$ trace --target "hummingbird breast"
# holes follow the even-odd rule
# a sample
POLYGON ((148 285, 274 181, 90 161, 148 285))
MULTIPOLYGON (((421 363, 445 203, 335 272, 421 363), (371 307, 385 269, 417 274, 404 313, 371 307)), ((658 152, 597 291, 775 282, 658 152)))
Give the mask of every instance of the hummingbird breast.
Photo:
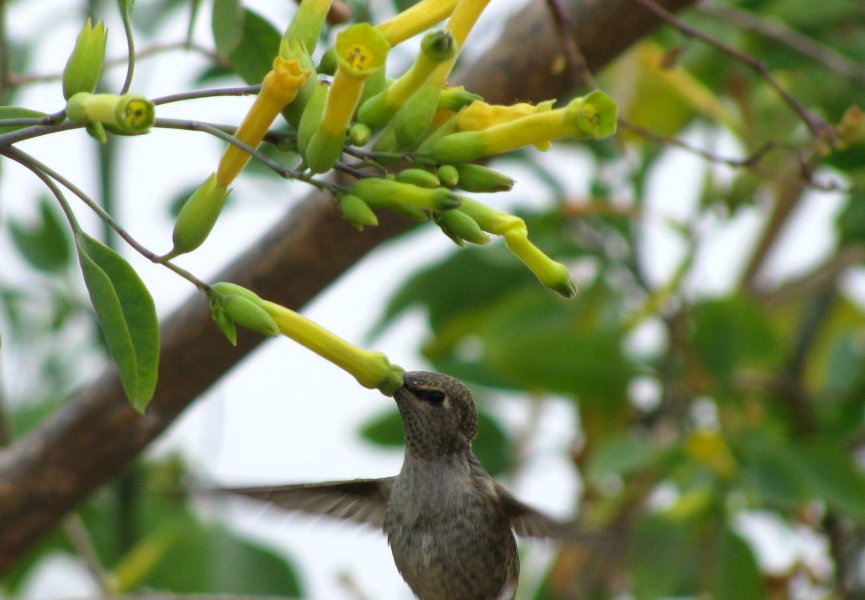
POLYGON ((397 568, 419 600, 512 600, 516 591, 519 568, 517 549, 509 518, 504 511, 492 480, 481 468, 480 472, 463 457, 442 457, 433 464, 426 461, 415 463, 407 461, 394 485, 387 511, 384 526, 397 568))

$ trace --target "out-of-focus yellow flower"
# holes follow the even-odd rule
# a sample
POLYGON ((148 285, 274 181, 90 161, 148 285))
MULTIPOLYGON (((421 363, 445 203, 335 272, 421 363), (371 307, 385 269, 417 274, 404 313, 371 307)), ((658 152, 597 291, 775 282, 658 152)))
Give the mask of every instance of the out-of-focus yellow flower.
POLYGON ((328 93, 320 126, 307 147, 305 158, 312 172, 323 172, 331 168, 338 158, 342 150, 345 134, 360 99, 365 81, 376 71, 383 67, 390 47, 382 34, 367 22, 347 27, 337 36, 336 51, 338 66, 328 93))
MULTIPOLYGON (((287 60, 278 56, 274 61, 272 70, 264 77, 260 93, 235 134, 238 139, 253 147, 257 147, 280 111, 294 100, 309 75, 309 71, 302 68, 297 59, 287 60)), ((221 159, 217 170, 216 183, 218 187, 227 187, 247 163, 250 157, 248 153, 231 144, 225 151, 221 159)))
POLYGON ((396 15, 392 18, 377 25, 377 29, 381 32, 392 47, 424 31, 447 17, 453 12, 458 0, 422 0, 408 9, 396 15))
POLYGON ((432 148, 432 155, 438 162, 447 163, 467 162, 483 157, 502 153, 529 145, 540 144, 562 137, 587 138, 601 138, 615 133, 617 120, 615 103, 603 92, 596 90, 587 95, 573 100, 565 108, 538 112, 497 124, 482 130, 453 133, 442 138, 432 148))

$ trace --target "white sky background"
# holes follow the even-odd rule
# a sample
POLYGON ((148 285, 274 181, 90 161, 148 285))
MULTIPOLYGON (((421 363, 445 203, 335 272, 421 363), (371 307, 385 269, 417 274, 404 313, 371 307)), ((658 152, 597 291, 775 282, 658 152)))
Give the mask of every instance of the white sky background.
MULTIPOLYGON (((389 400, 374 391, 364 390, 346 373, 289 340, 281 337, 264 345, 195 404, 150 451, 162 453, 182 448, 191 463, 223 485, 301 482, 392 475, 400 469, 401 452, 383 452, 358 440, 357 425, 390 407, 389 400)), ((320 600, 353 598, 338 581, 338 573, 348 573, 367 597, 379 600, 404 600, 412 597, 395 569, 384 536, 373 531, 265 510, 248 503, 206 504, 203 510, 220 517, 229 505, 233 526, 285 551, 298 566, 308 597, 320 600)), ((165 206, 181 187, 198 183, 215 168, 223 145, 203 133, 155 130, 150 135, 122 141, 121 159, 124 175, 118 183, 123 204, 118 218, 138 240, 158 253, 169 249, 171 226, 165 206)), ((429 227, 373 254, 308 306, 303 313, 350 341, 361 343, 389 295, 410 271, 451 251, 454 246, 434 227, 429 227)), ((292 200, 286 181, 242 176, 234 186, 233 203, 203 248, 176 261, 205 280, 279 218, 292 200)), ((646 220, 647 270, 653 281, 666 281, 684 250, 664 222, 691 219, 703 162, 678 150, 660 162, 650 184, 646 220)), ((568 402, 551 402, 545 411, 525 469, 508 485, 523 499, 558 516, 570 514, 576 482, 563 452, 576 417, 568 402)), ((690 284, 697 293, 722 293, 735 281, 765 216, 760 208, 748 208, 723 229, 715 219, 700 224, 708 232, 690 284)), ((23 39, 48 31, 31 63, 37 73, 61 70, 81 24, 69 2, 57 0, 32 0, 12 4, 12 38, 23 39)), ((774 276, 783 277, 811 266, 831 249, 830 222, 841 200, 828 194, 814 194, 800 209, 770 262, 774 276)), ((96 195, 93 143, 81 130, 25 142, 22 147, 96 195)), ((153 97, 186 90, 205 64, 197 55, 177 52, 139 62, 132 90, 153 97)), ((96 593, 85 572, 66 560, 53 563, 33 579, 26 595, 38 600, 96 593)), ((40 184, 31 174, 4 160, 0 192, 2 218, 35 216, 37 208, 29 204, 40 184)), ((194 291, 186 281, 130 252, 124 253, 152 291, 161 317, 194 291)), ((426 326, 420 314, 406 316, 373 346, 409 370, 426 367, 414 350, 426 326)), ((224 98, 172 104, 158 109, 158 115, 230 123, 239 123, 252 98, 224 98)), ((552 152, 543 159, 576 197, 585 197, 589 164, 579 152, 552 152)), ((514 0, 495 0, 469 41, 470 52, 494 36, 500 19, 523 4, 514 0)), ((16 103, 52 113, 63 106, 57 82, 28 88, 16 103)), ((28 275, 4 231, 0 229, 0 279, 18 282, 28 275)), ((553 551, 549 544, 526 542, 522 598, 530 594, 537 568, 553 551)), ((519 172, 515 190, 494 200, 497 206, 544 202, 527 174, 519 172)), ((244 2, 281 27, 287 22, 290 2, 244 2)), ((525 418, 526 405, 502 398, 495 405, 505 423, 515 427, 525 418)), ((126 49, 120 23, 111 16, 108 57, 121 56, 126 49)), ((185 13, 177 15, 159 36, 160 41, 182 40, 186 25, 185 13)), ((14 391, 16 378, 14 348, 4 347, 3 380, 14 391)), ((203 3, 195 37, 210 47, 209 3, 203 3)), ((116 91, 123 77, 122 69, 113 69, 105 81, 116 91)), ((86 228, 97 232, 96 223, 84 210, 76 210, 86 228)), ((146 10, 147 0, 139 0, 137 10, 146 10)), ((721 149, 735 155, 735 147, 721 149)))

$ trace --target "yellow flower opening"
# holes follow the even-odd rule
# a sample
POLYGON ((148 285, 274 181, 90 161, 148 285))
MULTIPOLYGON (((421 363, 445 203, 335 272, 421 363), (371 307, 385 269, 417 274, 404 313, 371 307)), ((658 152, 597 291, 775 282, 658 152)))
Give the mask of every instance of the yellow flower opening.
POLYGON ((141 98, 136 98, 127 103, 124 109, 123 120, 129 128, 138 129, 147 126, 148 122, 152 121, 153 108, 150 102, 141 98))
MULTIPOLYGON (((235 134, 238 139, 253 147, 257 147, 280 112, 295 99, 300 89, 308 78, 310 71, 301 67, 300 62, 295 59, 288 60, 278 56, 274 61, 272 70, 265 76, 260 93, 235 134)), ((248 153, 231 144, 223 154, 218 167, 216 182, 218 187, 227 187, 247 163, 250 157, 248 153)))
POLYGON ((385 37, 369 23, 361 23, 347 28, 337 34, 336 49, 338 64, 338 74, 340 69, 346 70, 351 75, 365 79, 375 70, 384 66, 390 47, 385 37))

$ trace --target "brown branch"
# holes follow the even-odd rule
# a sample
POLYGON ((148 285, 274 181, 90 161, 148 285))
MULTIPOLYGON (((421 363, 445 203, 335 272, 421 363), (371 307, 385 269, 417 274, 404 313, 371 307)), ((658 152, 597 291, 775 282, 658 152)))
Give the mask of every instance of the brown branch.
MULTIPOLYGON (((252 335, 241 335, 236 348, 230 346, 212 324, 206 300, 196 293, 162 323, 163 338, 159 388, 146 414, 142 416, 130 408, 114 369, 107 370, 98 380, 72 398, 29 435, 0 452, 0 573, 5 572, 92 491, 112 478, 169 425, 197 397, 263 341, 252 335)), ((407 223, 384 214, 380 226, 359 233, 341 219, 329 198, 314 192, 270 231, 215 278, 234 281, 292 309, 302 307, 372 249, 408 228, 407 223)), ((468 69, 461 81, 491 102, 509 103, 518 98, 534 101, 571 95, 573 86, 551 68, 561 53, 560 42, 548 34, 549 16, 543 3, 533 3, 507 24, 500 42, 468 69)), ((568 0, 562 5, 574 25, 574 32, 589 68, 598 68, 661 23, 648 11, 633 8, 630 0, 587 1, 568 0)), ((691 0, 665 0, 664 5, 674 11, 690 4, 691 0)))
POLYGON ((821 119, 811 113, 788 92, 771 74, 766 66, 761 62, 731 46, 684 23, 654 0, 631 0, 650 11, 677 29, 686 36, 701 40, 743 63, 760 75, 781 97, 784 101, 800 118, 806 125, 816 140, 827 142, 831 145, 835 143, 836 137, 833 129, 821 119))

